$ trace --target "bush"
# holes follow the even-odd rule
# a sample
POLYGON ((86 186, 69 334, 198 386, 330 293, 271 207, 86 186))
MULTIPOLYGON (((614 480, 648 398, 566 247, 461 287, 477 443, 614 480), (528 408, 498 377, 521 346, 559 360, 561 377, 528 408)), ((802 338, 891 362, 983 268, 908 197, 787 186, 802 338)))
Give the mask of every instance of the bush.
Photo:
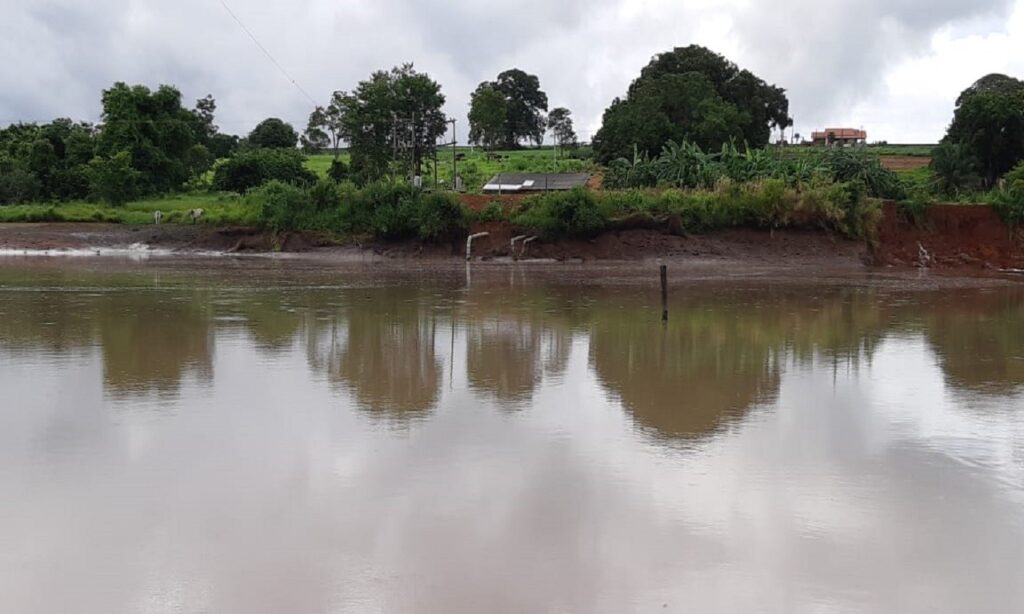
POLYGON ((270 182, 250 194, 248 200, 259 209, 259 224, 276 231, 314 230, 344 233, 369 234, 381 239, 396 240, 417 238, 427 241, 438 241, 450 239, 465 231, 468 225, 466 213, 456 199, 448 194, 427 194, 403 183, 393 182, 376 182, 360 190, 349 184, 336 184, 328 180, 323 180, 311 186, 304 188, 278 181, 270 182))
POLYGON ((255 200, 260 203, 260 221, 266 226, 275 231, 309 229, 315 210, 315 206, 308 192, 296 186, 274 180, 257 189, 252 195, 255 200))
POLYGON ((497 201, 492 201, 482 208, 476 215, 476 220, 483 222, 501 222, 507 220, 502 204, 497 201))
POLYGON ((346 181, 349 177, 349 168, 341 159, 333 159, 327 173, 328 177, 335 182, 340 183, 346 181))
POLYGON ((576 188, 567 192, 554 192, 528 199, 523 210, 514 221, 518 224, 534 229, 549 237, 588 237, 596 235, 607 226, 608 218, 603 215, 593 194, 582 188, 576 188))
POLYGON ((454 196, 448 193, 419 194, 417 210, 417 230, 419 238, 425 241, 436 241, 452 239, 457 235, 465 232, 468 226, 466 213, 462 206, 454 196))
POLYGON ((1002 181, 1002 186, 993 199, 992 206, 1004 221, 1013 228, 1024 222, 1024 161, 1009 171, 1002 181))
POLYGON ((301 186, 309 185, 316 181, 316 175, 304 167, 305 158, 299 151, 288 149, 250 149, 239 153, 218 165, 214 170, 213 187, 218 190, 245 193, 270 181, 274 180, 301 186))

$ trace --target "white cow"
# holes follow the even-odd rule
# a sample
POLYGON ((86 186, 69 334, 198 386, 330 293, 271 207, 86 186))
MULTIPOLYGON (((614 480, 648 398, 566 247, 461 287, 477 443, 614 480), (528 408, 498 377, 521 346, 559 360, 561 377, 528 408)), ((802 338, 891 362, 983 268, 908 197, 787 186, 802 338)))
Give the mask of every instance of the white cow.
POLYGON ((158 211, 155 211, 153 215, 154 219, 154 223, 157 225, 161 224, 163 215, 161 211, 157 210, 158 211))
POLYGON ((197 222, 203 215, 205 211, 201 208, 195 208, 188 211, 188 217, 191 219, 193 224, 197 223, 197 222))

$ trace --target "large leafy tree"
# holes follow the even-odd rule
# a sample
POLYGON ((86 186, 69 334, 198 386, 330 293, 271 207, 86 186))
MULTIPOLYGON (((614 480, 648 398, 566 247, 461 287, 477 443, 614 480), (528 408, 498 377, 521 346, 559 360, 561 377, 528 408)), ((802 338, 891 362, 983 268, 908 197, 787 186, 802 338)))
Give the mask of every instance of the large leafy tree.
POLYGON ((197 132, 197 117, 194 112, 183 107, 181 94, 176 88, 164 85, 153 91, 142 85, 131 86, 120 82, 102 93, 103 112, 96 153, 104 159, 122 161, 129 160, 132 168, 138 172, 136 186, 141 194, 172 191, 180 188, 194 173, 191 163, 195 158, 194 146, 200 145, 200 136, 197 132), (129 152, 124 158, 116 155, 122 151, 129 152))
POLYGON ((963 156, 974 160, 977 172, 987 186, 992 186, 1002 176, 1024 158, 1024 82, 1003 75, 989 75, 978 81, 960 95, 954 117, 943 143, 959 145, 963 156))
POLYGON ((268 118, 259 123, 248 136, 248 143, 254 148, 268 148, 291 149, 295 147, 299 139, 297 132, 291 125, 278 118, 268 118))
POLYGON ((479 87, 472 95, 469 115, 470 133, 469 138, 471 142, 489 149, 495 149, 505 144, 506 140, 507 103, 504 95, 492 86, 488 85, 479 87))
MULTIPOLYGON (((481 98, 486 90, 493 90, 501 94, 505 103, 504 141, 503 145, 507 148, 517 148, 524 141, 531 141, 539 145, 542 141, 546 126, 544 114, 548 109, 548 97, 541 89, 538 77, 527 73, 519 69, 510 69, 499 74, 495 82, 481 82, 473 96, 473 100, 486 100, 490 95, 486 94, 481 98)), ((471 107, 471 134, 474 130, 473 111, 471 107)))
POLYGON ((90 124, 76 123, 69 119, 58 119, 48 124, 15 124, 0 130, 0 159, 5 159, 0 174, 10 174, 5 183, 19 188, 8 192, 12 195, 2 200, 6 202, 16 202, 25 197, 61 200, 85 198, 90 190, 84 167, 94 155, 95 145, 95 131, 90 124))
POLYGON ((688 46, 655 56, 631 85, 625 98, 617 98, 605 112, 602 128, 594 138, 595 156, 605 164, 618 158, 628 158, 638 151, 641 155, 656 156, 669 140, 694 142, 705 150, 717 150, 722 144, 733 140, 755 148, 767 145, 773 128, 784 129, 792 124, 788 111, 788 100, 783 89, 770 85, 749 71, 742 70, 722 56, 700 46, 688 46))
POLYGON ((352 168, 358 179, 368 180, 377 178, 389 173, 391 161, 409 165, 417 175, 421 172, 422 160, 435 150, 438 139, 446 133, 447 119, 442 110, 445 100, 440 85, 424 73, 417 72, 410 63, 385 71, 374 72, 368 80, 360 82, 353 92, 336 92, 326 113, 328 117, 337 117, 338 135, 348 141, 351 154, 352 168))

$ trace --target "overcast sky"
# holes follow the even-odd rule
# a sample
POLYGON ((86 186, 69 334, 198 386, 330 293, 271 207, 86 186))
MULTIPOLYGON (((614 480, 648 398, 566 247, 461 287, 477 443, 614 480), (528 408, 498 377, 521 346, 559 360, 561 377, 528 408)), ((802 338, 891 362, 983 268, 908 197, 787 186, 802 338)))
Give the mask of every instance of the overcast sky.
MULTIPOLYGON (((231 8, 299 85, 318 101, 326 101, 335 89, 350 89, 374 70, 410 61, 442 84, 449 114, 459 118, 461 135, 465 135, 469 94, 477 84, 512 66, 538 75, 552 105, 572 109, 581 138, 588 140, 600 125, 601 114, 613 98, 622 94, 653 54, 693 43, 708 46, 769 81, 787 89, 798 133, 828 126, 865 127, 871 140, 909 143, 938 141, 947 126, 957 94, 982 75, 996 71, 1024 77, 1024 0, 500 0, 226 0, 231 8)), ((114 82, 178 85, 189 103, 209 93, 218 101, 217 122, 225 132, 245 133, 263 118, 276 115, 303 127, 313 104, 265 56, 217 0, 0 0, 0 124, 65 116, 97 121, 100 91, 114 82)))

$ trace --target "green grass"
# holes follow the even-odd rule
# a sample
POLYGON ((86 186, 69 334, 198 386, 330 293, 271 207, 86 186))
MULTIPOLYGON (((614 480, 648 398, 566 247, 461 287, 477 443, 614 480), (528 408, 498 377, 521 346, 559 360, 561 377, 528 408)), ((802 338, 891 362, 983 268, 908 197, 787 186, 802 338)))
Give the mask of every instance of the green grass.
POLYGON ((66 203, 14 205, 0 207, 0 223, 33 222, 99 222, 129 224, 152 224, 154 211, 162 211, 164 223, 183 223, 187 221, 187 212, 194 208, 201 208, 205 211, 201 222, 212 224, 251 224, 255 219, 255 210, 249 202, 238 196, 200 192, 174 195, 165 197, 134 201, 116 207, 104 204, 78 202, 66 203))
MULTIPOLYGON (((882 156, 928 157, 936 146, 923 144, 924 145, 870 145, 860 148, 853 148, 857 151, 863 151, 867 153, 882 156)), ((826 148, 823 147, 806 145, 804 146, 788 146, 783 150, 787 156, 799 156, 819 154, 826 148)))
POLYGON ((880 155, 891 156, 899 156, 926 157, 931 156, 931 152, 938 145, 920 144, 914 145, 870 145, 866 147, 867 151, 880 155))
MULTIPOLYGON (((484 185, 490 178, 499 173, 530 172, 593 172, 598 168, 591 162, 568 158, 568 151, 556 158, 556 152, 550 147, 509 151, 486 152, 478 148, 458 147, 456 152, 464 157, 458 162, 459 172, 463 176, 466 192, 479 193, 484 185)), ((452 148, 443 148, 438 151, 437 179, 450 187, 452 180, 452 148)), ((333 154, 316 154, 307 157, 306 167, 321 177, 326 177, 333 158, 333 154)), ((434 172, 432 160, 428 160, 423 171, 425 185, 432 186, 434 181, 434 172)), ((338 157, 348 165, 351 159, 347 152, 343 152, 338 157)))

